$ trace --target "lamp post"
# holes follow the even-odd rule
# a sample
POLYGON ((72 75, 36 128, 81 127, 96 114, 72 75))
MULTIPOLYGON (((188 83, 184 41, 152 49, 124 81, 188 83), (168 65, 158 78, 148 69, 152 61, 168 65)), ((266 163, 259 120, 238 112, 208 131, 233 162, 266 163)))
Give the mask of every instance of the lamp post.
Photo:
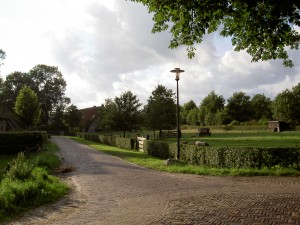
POLYGON ((184 72, 184 70, 182 70, 179 68, 174 68, 174 69, 169 72, 171 72, 176 74, 175 81, 176 79, 177 87, 177 105, 176 109, 177 119, 177 153, 176 158, 179 159, 180 157, 180 135, 179 120, 180 116, 179 118, 179 93, 178 82, 180 79, 180 73, 184 72))

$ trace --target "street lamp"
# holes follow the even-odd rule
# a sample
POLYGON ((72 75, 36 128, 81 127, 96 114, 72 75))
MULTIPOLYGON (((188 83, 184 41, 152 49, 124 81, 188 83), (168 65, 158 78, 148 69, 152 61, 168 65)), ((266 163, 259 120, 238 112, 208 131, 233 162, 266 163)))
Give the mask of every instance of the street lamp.
POLYGON ((176 158, 179 159, 180 157, 180 137, 179 120, 179 95, 178 82, 180 79, 180 73, 184 72, 185 71, 180 69, 180 68, 176 68, 170 71, 171 72, 176 74, 176 78, 175 79, 177 83, 177 105, 176 109, 177 119, 177 153, 176 158))

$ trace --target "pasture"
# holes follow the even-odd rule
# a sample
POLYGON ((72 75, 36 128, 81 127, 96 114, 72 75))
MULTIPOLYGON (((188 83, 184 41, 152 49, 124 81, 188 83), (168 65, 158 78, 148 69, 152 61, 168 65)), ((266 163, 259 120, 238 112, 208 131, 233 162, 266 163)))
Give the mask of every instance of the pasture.
MULTIPOLYGON (((279 132, 271 132, 266 129, 259 129, 259 127, 238 127, 232 130, 226 130, 216 127, 211 129, 212 136, 198 136, 197 129, 182 129, 182 135, 180 141, 183 142, 188 142, 189 144, 193 144, 197 141, 203 141, 207 142, 210 146, 223 147, 239 146, 256 147, 281 147, 300 148, 300 131, 288 131, 277 133, 279 132)), ((178 140, 175 138, 170 138, 158 139, 158 131, 139 131, 137 132, 126 132, 126 138, 136 138, 136 134, 137 135, 145 137, 149 136, 150 140, 156 139, 162 141, 171 142, 175 142, 178 140)), ((108 133, 102 132, 98 134, 107 135, 105 134, 122 136, 122 132, 112 132, 108 133)))
MULTIPOLYGON (((300 148, 300 131, 290 131, 278 133, 270 132, 264 131, 266 132, 248 132, 238 133, 234 132, 230 133, 214 133, 210 136, 204 136, 200 137, 191 135, 183 134, 181 140, 182 141, 186 141, 192 144, 196 141, 203 141, 207 142, 211 146, 222 147, 226 146, 227 147, 236 146, 259 147, 283 147, 300 148)), ((176 141, 176 138, 170 141, 176 141)))

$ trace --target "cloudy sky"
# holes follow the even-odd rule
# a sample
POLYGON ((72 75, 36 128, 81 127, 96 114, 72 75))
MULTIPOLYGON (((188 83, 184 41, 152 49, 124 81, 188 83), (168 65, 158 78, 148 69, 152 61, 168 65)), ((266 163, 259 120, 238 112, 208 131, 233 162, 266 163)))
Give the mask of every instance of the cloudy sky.
POLYGON ((198 106, 204 97, 212 91, 228 99, 234 92, 243 91, 251 96, 258 93, 263 93, 272 99, 280 92, 287 88, 291 88, 300 82, 300 50, 289 52, 295 66, 291 68, 285 68, 280 60, 264 62, 251 63, 251 57, 244 52, 234 52, 230 40, 221 37, 216 33, 206 36, 201 44, 196 46, 196 58, 189 60, 184 46, 175 50, 168 49, 170 36, 168 32, 152 34, 151 29, 153 24, 151 16, 144 5, 123 0, 0 0, 0 49, 6 50, 7 56, 1 67, 1 75, 4 79, 10 73, 16 71, 27 72, 36 65, 43 64, 58 67, 67 83, 66 95, 71 98, 71 102, 80 108, 103 104, 106 98, 113 98, 120 95, 126 91, 131 91, 136 94, 142 103, 146 103, 151 93, 159 83, 176 92, 176 83, 174 74, 169 73, 173 68, 179 67, 185 70, 179 82, 181 104, 193 99, 198 106))

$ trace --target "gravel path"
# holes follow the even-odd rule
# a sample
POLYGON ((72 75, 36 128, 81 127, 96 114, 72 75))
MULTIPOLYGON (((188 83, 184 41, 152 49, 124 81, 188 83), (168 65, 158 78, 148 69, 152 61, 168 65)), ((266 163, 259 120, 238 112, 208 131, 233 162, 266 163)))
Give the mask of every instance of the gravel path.
POLYGON ((63 179, 73 187, 70 195, 53 205, 44 206, 27 213, 16 221, 8 224, 36 224, 40 225, 47 224, 57 225, 70 224, 124 225, 153 225, 226 224, 230 225, 245 224, 300 224, 300 178, 294 177, 217 177, 167 173, 155 171, 134 165, 62 137, 53 137, 53 142, 59 146, 65 161, 64 165, 75 167, 74 171, 63 175, 63 179))

